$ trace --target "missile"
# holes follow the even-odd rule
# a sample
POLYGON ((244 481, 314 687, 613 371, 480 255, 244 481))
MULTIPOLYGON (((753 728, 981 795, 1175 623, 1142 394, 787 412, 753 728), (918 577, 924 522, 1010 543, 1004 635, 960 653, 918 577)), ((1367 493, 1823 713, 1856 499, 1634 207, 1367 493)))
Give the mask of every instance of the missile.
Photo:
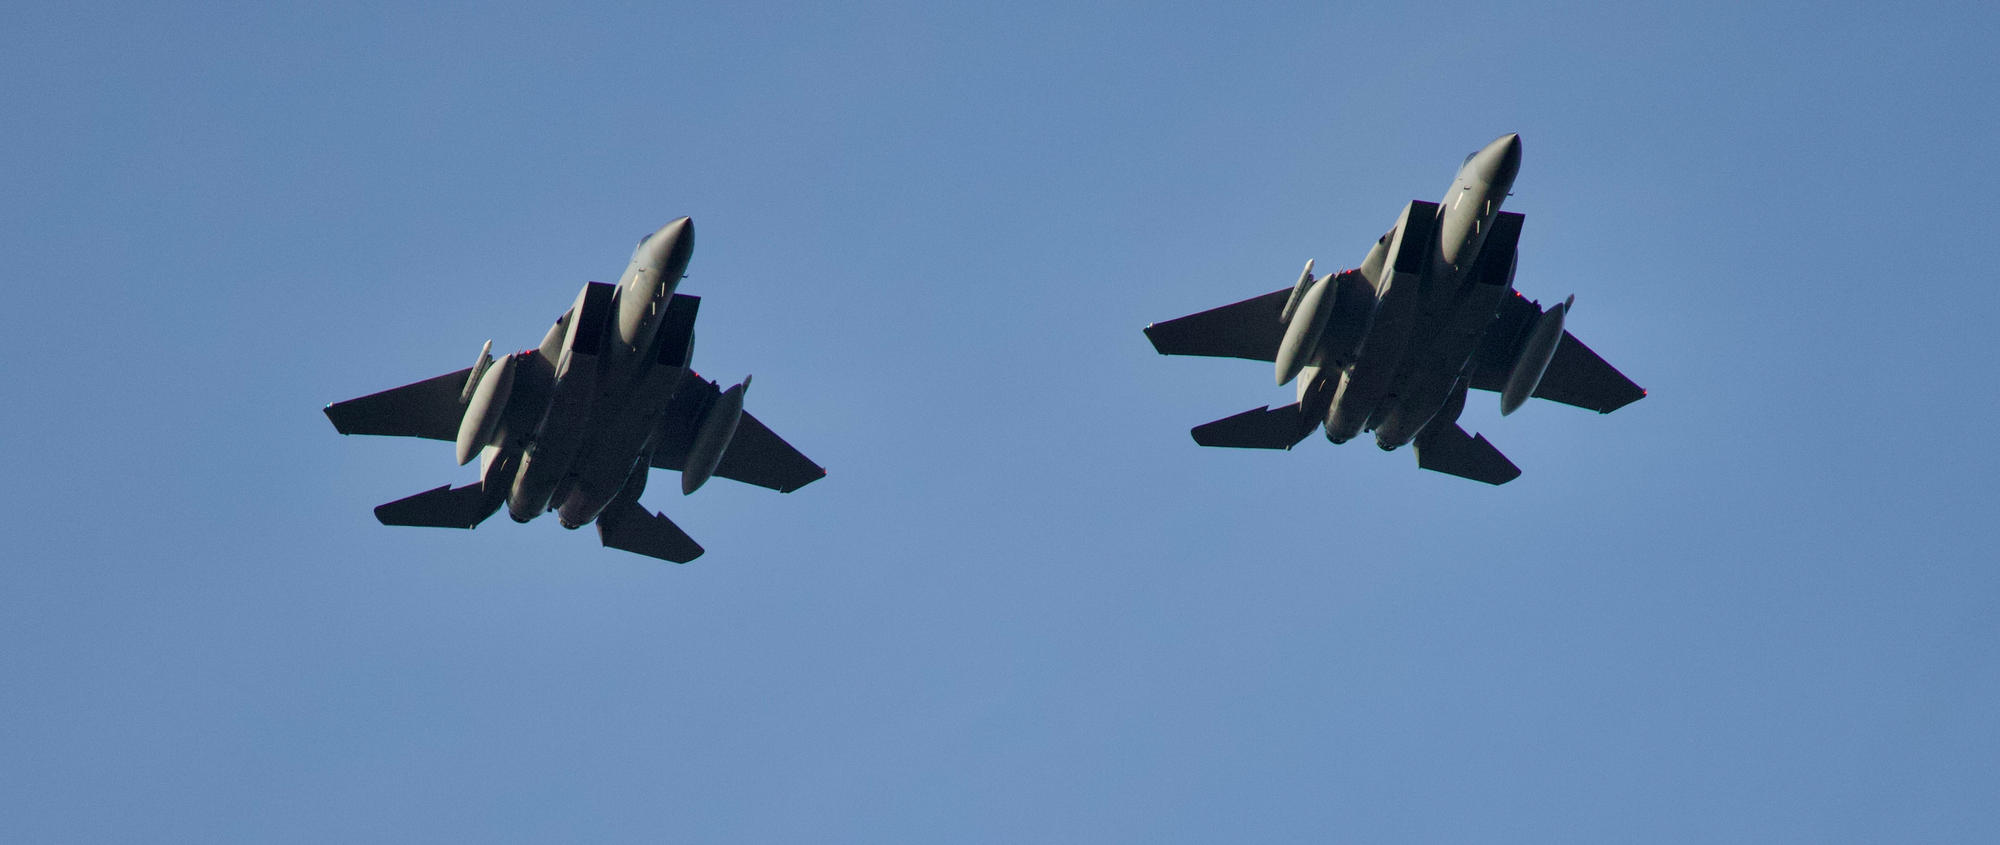
POLYGON ((481 378, 493 361, 491 354, 492 341, 488 339, 483 346, 480 354, 469 374, 466 382, 462 389, 459 399, 460 404, 465 404, 469 402, 481 378))
POLYGON ((689 448, 687 459, 682 470, 681 484, 684 495, 693 493, 713 475, 726 451, 742 417, 745 394, 751 378, 747 376, 743 382, 726 390, 704 414, 689 448))
POLYGON ((1573 294, 1562 304, 1551 308, 1537 318, 1532 331, 1506 381, 1501 396, 1501 411, 1504 416, 1510 414, 1532 396, 1547 369, 1564 334, 1565 317, 1574 299, 1573 294))
POLYGON ((459 466, 467 464, 478 451, 489 443, 496 431, 501 420, 514 383, 516 356, 511 354, 498 360, 478 376, 478 383, 469 400, 456 437, 456 455, 459 466))
POLYGON ((1313 270, 1314 261, 1309 258, 1302 273, 1281 312, 1280 323, 1289 323, 1295 314, 1301 298, 1314 279, 1313 270))

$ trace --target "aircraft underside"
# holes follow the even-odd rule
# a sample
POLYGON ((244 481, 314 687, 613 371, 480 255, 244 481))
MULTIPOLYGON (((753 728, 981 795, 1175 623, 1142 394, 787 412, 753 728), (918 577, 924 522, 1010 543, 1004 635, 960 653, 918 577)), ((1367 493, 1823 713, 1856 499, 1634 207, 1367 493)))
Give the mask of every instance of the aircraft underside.
POLYGON ((387 525, 474 528, 506 505, 512 520, 524 523, 553 510, 567 529, 596 523, 603 545, 675 562, 688 562, 703 553, 702 547, 665 516, 638 504, 653 468, 680 472, 685 495, 715 475, 788 493, 824 476, 825 472, 742 408, 749 380, 725 390, 689 369, 699 298, 673 292, 691 253, 692 223, 683 218, 642 239, 620 284, 588 283, 537 347, 493 360, 489 341, 473 367, 326 407, 325 412, 340 433, 409 436, 455 442, 460 465, 480 456, 480 479, 470 485, 437 487, 375 508, 378 520, 387 525))
POLYGON ((1296 285, 1225 306, 1147 326, 1145 332, 1160 354, 1240 358, 1273 362, 1280 385, 1298 379, 1298 402, 1278 407, 1264 406, 1195 427, 1191 433, 1201 446, 1290 449, 1318 428, 1336 445, 1370 431, 1383 451, 1413 444, 1420 467, 1493 484, 1509 482, 1521 472, 1482 436, 1465 432, 1457 423, 1470 389, 1499 392, 1504 416, 1532 396, 1607 413, 1646 394, 1563 328, 1570 301, 1545 309, 1512 290, 1523 215, 1498 210, 1519 165, 1519 138, 1508 134, 1469 157, 1443 202, 1412 201, 1357 268, 1315 277, 1310 261, 1296 285))

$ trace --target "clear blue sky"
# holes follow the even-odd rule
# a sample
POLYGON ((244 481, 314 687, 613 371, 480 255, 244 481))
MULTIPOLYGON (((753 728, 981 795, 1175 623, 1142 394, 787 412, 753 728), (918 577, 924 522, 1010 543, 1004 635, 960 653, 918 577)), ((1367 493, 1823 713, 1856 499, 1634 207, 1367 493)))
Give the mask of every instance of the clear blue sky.
POLYGON ((2000 466, 1995 439, 2000 15, 1988 4, 1672 4, 1636 12, 1599 5, 1006 3, 436 5, 27 3, 0 30, 0 254, 11 339, 0 425, 6 562, 0 566, 0 841, 1571 842, 1990 841, 2000 825, 2000 466), (1350 267, 1408 199, 1438 199, 1463 154, 1510 130, 1526 147, 1511 209, 1527 214, 1517 286, 1534 299, 1577 297, 1570 327, 1652 393, 1610 417, 1543 402, 1505 419, 1480 395, 1466 416, 1527 472, 1501 489, 1416 470, 1410 455, 1312 439, 1290 454, 1199 449, 1188 426, 1287 397, 1262 364, 1156 356, 1142 325, 1288 285, 1305 259, 1350 267), (750 408, 831 471, 788 497, 721 481, 686 499, 659 483, 647 495, 711 549, 684 568, 598 548, 593 534, 499 519, 472 533, 379 527, 373 505, 470 476, 443 443, 337 436, 322 405, 469 365, 482 344, 532 346, 584 281, 614 278, 637 236, 686 213, 701 232, 685 291, 704 297, 696 366, 723 381, 757 375, 750 408))

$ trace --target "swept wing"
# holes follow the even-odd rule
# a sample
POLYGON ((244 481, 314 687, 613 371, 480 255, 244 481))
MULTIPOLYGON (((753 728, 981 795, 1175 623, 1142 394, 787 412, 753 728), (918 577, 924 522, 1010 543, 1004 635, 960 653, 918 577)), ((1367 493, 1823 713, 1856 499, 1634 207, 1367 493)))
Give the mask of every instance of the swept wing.
MULTIPOLYGON (((1644 397, 1646 392, 1566 330, 1533 396, 1604 413, 1608 413, 1644 397)), ((1471 387, 1496 392, 1502 391, 1519 348, 1534 321, 1543 311, 1538 305, 1516 293, 1502 303, 1499 314, 1478 351, 1471 387)))
POLYGON ((1286 327, 1280 315, 1293 289, 1285 288, 1273 292, 1198 313, 1149 325, 1143 330, 1160 354, 1239 358, 1269 362, 1274 362, 1286 327))
MULTIPOLYGON (((825 476, 825 470, 798 451, 746 410, 715 472, 718 476, 783 492, 790 492, 825 476)), ((721 396, 721 388, 715 383, 689 372, 688 380, 676 393, 663 414, 662 429, 656 440, 650 463, 653 468, 682 471, 703 413, 721 396)))
POLYGON ((471 371, 469 367, 426 380, 326 406, 324 411, 340 433, 388 436, 406 436, 448 441, 455 441, 465 409, 461 396, 471 371))

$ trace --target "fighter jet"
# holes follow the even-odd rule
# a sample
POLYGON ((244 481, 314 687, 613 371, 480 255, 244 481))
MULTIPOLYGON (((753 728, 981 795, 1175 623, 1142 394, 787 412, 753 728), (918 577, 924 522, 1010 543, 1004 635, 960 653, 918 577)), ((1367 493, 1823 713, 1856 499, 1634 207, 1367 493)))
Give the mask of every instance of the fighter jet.
POLYGON ((1507 134, 1467 156, 1441 203, 1412 200, 1389 231, 1376 241, 1358 268, 1316 277, 1310 260, 1294 286, 1196 314, 1149 325, 1144 331, 1160 354, 1242 358, 1273 363, 1279 386, 1297 380, 1297 402, 1278 408, 1262 407, 1193 428, 1192 437, 1203 446, 1290 449, 1322 424, 1327 438, 1336 445, 1370 430, 1383 451, 1413 443, 1419 467, 1497 485, 1513 480, 1521 471, 1482 436, 1469 434, 1457 423, 1470 388, 1499 392, 1503 416, 1534 396, 1606 413, 1644 397, 1645 392, 1563 328, 1574 296, 1545 309, 1512 290, 1523 215, 1500 210, 1520 168, 1521 142, 1517 134, 1507 134))
POLYGON ((699 297, 676 293, 694 247, 692 222, 683 216, 641 239, 617 285, 589 281, 536 347, 493 359, 489 340, 472 367, 371 395, 328 405, 324 411, 340 433, 407 436, 454 442, 459 466, 480 457, 480 480, 462 487, 442 486, 376 507, 375 516, 385 525, 474 528, 505 504, 513 521, 525 523, 551 509, 570 530, 595 521, 602 545, 678 563, 692 561, 705 550, 669 519, 638 504, 651 468, 679 471, 682 494, 692 493, 714 475, 788 493, 824 476, 826 472, 743 409, 750 378, 725 390, 689 369, 699 297))

